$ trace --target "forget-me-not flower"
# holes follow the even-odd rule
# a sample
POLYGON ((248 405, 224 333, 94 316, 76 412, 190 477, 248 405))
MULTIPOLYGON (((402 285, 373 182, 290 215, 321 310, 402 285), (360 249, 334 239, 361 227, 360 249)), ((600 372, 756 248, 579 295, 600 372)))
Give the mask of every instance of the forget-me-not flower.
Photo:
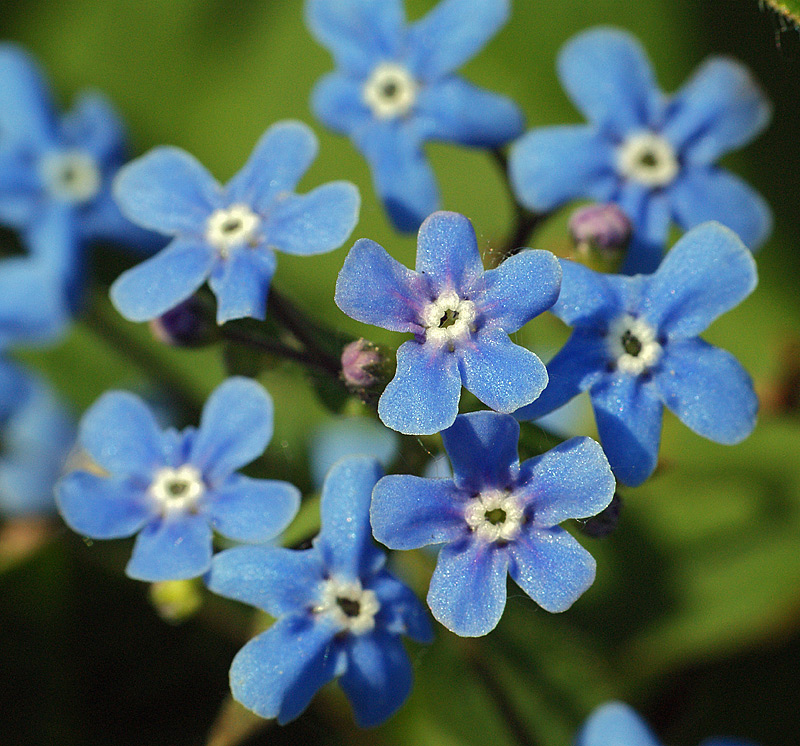
POLYGON ((235 657, 229 674, 233 698, 258 714, 285 724, 298 716, 322 686, 336 677, 352 705, 356 721, 361 727, 377 726, 393 714, 409 696, 412 683, 412 668, 400 636, 404 634, 422 643, 433 640, 429 616, 412 591, 383 568, 385 556, 373 542, 369 520, 370 493, 383 471, 377 461, 367 457, 349 457, 334 465, 325 480, 321 503, 321 531, 307 551, 262 547, 242 547, 226 550, 215 557, 207 581, 212 591, 258 607, 278 619, 271 628, 249 642, 235 657))
POLYGON ((520 135, 525 125, 520 109, 510 99, 475 86, 453 72, 479 51, 509 18, 510 0, 443 0, 423 18, 407 26, 402 0, 306 0, 307 24, 318 40, 330 49, 339 69, 321 79, 312 93, 312 107, 319 120, 336 131, 348 135, 370 163, 375 187, 397 229, 405 231, 416 231, 423 219, 438 208, 438 187, 422 148, 425 141, 445 141, 473 147, 498 147, 520 135))
POLYGON ((193 578, 209 570, 212 553, 212 530, 236 541, 264 542, 278 535, 294 517, 299 505, 299 491, 287 482, 247 478, 235 471, 262 454, 273 433, 273 410, 271 398, 257 382, 234 376, 220 385, 205 403, 199 428, 160 430, 151 411, 140 398, 125 392, 107 392, 90 408, 80 423, 79 442, 104 474, 79 470, 69 474, 57 485, 57 503, 63 518, 75 531, 98 540, 138 535, 126 572, 130 577, 151 581, 193 578))
POLYGON ((429 588, 428 602, 435 618, 461 637, 486 635, 497 625, 505 608, 507 573, 538 604, 551 613, 567 610, 593 582, 596 566, 593 557, 558 524, 567 519, 591 517, 606 508, 614 495, 615 481, 600 445, 589 438, 574 438, 541 455, 520 464, 517 449, 520 425, 509 415, 483 411, 459 416, 442 437, 453 468, 453 479, 429 479, 408 475, 390 475, 380 480, 374 490, 371 517, 375 537, 391 549, 410 549, 443 543, 429 588))
MULTIPOLYGON (((662 746, 660 742, 642 718, 627 704, 620 702, 609 702, 597 708, 588 718, 577 737, 575 746, 662 746)), ((730 738, 712 738, 703 741, 699 746, 756 746, 753 742, 730 738)))
POLYGON ((149 253, 160 246, 160 237, 134 225, 122 216, 111 195, 111 181, 126 157, 126 141, 123 123, 107 98, 98 92, 86 92, 80 95, 69 113, 60 116, 56 110, 47 83, 37 64, 22 48, 10 43, 0 44, 0 222, 22 232, 23 240, 32 253, 46 259, 72 289, 78 284, 83 266, 83 247, 86 242, 101 239, 121 242, 134 249, 149 253))
POLYGON ((669 98, 661 93, 643 49, 631 35, 618 30, 598 27, 578 35, 566 44, 557 62, 562 85, 590 124, 541 128, 529 132, 513 145, 510 156, 510 174, 518 199, 533 210, 546 211, 572 199, 586 198, 619 204, 634 224, 633 238, 622 271, 626 274, 654 271, 661 260, 672 221, 685 230, 713 219, 733 229, 751 249, 764 242, 772 227, 771 212, 762 197, 738 177, 714 164, 721 155, 748 142, 768 124, 771 110, 768 102, 746 68, 732 59, 714 56, 705 62, 683 88, 669 98))
POLYGON ((243 169, 222 188, 199 162, 177 147, 158 147, 121 169, 113 190, 123 212, 133 221, 174 238, 158 255, 122 274, 111 287, 111 299, 122 315, 136 322, 158 317, 192 295, 207 280, 217 299, 217 323, 241 317, 265 318, 268 290, 276 267, 275 250, 305 256, 332 251, 346 240, 358 220, 359 196, 356 187, 347 182, 331 182, 300 196, 292 191, 317 155, 317 140, 310 128, 300 122, 286 121, 273 125, 261 138, 243 169))
POLYGON ((335 301, 346 314, 360 321, 396 331, 413 333, 415 338, 402 344, 397 353, 397 372, 379 400, 378 412, 385 425, 407 434, 431 434, 451 426, 457 414, 462 384, 485 404, 498 411, 510 412, 534 400, 548 383, 545 367, 534 353, 511 342, 509 335, 554 304, 560 288, 560 269, 556 257, 548 251, 524 250, 512 256, 496 268, 485 272, 471 222, 458 213, 438 212, 426 219, 419 232, 415 272, 396 262, 381 246, 367 239, 359 240, 351 250, 337 279, 335 301))
POLYGON ((552 312, 575 329, 566 344, 548 365, 550 383, 538 400, 514 414, 521 419, 534 419, 555 409, 582 391, 589 391, 601 441, 617 478, 631 486, 641 484, 655 469, 660 439, 663 405, 675 413, 681 421, 697 433, 719 443, 734 444, 748 436, 755 424, 757 401, 750 377, 732 355, 701 340, 698 336, 715 318, 739 304, 756 287, 757 275, 752 255, 729 228, 710 222, 683 235, 654 274, 630 277, 597 273, 580 264, 564 259, 562 291, 552 312))

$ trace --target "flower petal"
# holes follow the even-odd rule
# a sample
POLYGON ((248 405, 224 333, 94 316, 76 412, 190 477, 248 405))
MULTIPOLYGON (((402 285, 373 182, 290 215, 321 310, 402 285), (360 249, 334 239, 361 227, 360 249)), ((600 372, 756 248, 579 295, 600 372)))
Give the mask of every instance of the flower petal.
POLYGON ((245 165, 225 187, 227 201, 234 203, 243 203, 263 214, 269 213, 275 201, 282 193, 293 192, 302 176, 306 172, 318 153, 318 141, 312 129, 300 121, 286 120, 273 125, 262 135, 245 165))
POLYGON ((411 691, 413 676, 410 660, 399 636, 377 629, 370 633, 351 637, 347 646, 347 669, 338 681, 353 707, 356 724, 363 728, 374 727, 384 722, 405 702, 411 691))
POLYGON ((384 391, 379 401, 378 408, 379 417, 387 426, 404 434, 432 434, 448 428, 456 418, 461 390, 461 379, 457 356, 449 352, 444 348, 409 340, 401 345, 397 352, 397 372, 384 391))
POLYGON ((441 211, 429 216, 421 225, 418 236, 416 260, 416 271, 427 276, 433 293, 437 297, 444 292, 454 290, 458 292, 474 286, 478 278, 485 274, 474 229, 468 218, 457 213, 441 211))
POLYGON ((654 377, 655 385, 666 406, 677 415, 682 422, 698 434, 719 443, 734 444, 746 438, 755 427, 758 402, 750 376, 731 354, 695 338, 687 340, 671 341, 667 344, 661 364, 654 377))
POLYGON ((509 573, 516 583, 538 604, 547 611, 555 613, 565 611, 591 586, 595 579, 596 561, 569 533, 558 527, 546 529, 525 529, 508 547, 512 560, 509 564, 509 573))
POLYGON ((0 150, 0 223, 16 229, 22 229, 36 223, 44 199, 44 195, 38 174, 32 163, 36 157, 32 147, 27 143, 19 147, 5 147, 0 150))
POLYGON ((685 161, 696 163, 709 164, 725 153, 746 144, 765 128, 771 118, 771 105, 746 67, 733 59, 721 57, 711 57, 702 64, 692 77, 670 101, 661 133, 673 143, 685 161))
POLYGON ((461 376, 464 387, 489 407, 497 411, 510 413, 534 401, 546 387, 548 380, 547 370, 539 358, 532 352, 512 342, 507 333, 493 326, 487 325, 463 344, 457 346, 461 376))
POLYGON ((287 253, 306 256, 331 251, 342 245, 350 235, 358 221, 359 206, 360 202, 357 188, 349 182, 340 181, 325 184, 304 195, 287 195, 275 204, 270 215, 267 239, 270 246, 287 253))
POLYGON ((373 491, 370 515, 375 538, 391 549, 412 549, 424 546, 454 541, 466 532, 463 503, 464 496, 451 480, 427 479, 410 475, 389 475, 379 480, 373 491))
POLYGON ((620 702, 610 702, 599 707, 588 718, 578 736, 576 746, 611 746, 611 744, 636 744, 636 746, 661 746, 659 742, 641 717, 629 706, 620 702))
POLYGON ((409 63, 412 70, 421 79, 431 81, 446 75, 459 67, 481 50, 506 22, 510 13, 510 0, 441 0, 431 11, 410 27, 408 35, 409 63))
POLYGON ((32 139, 39 145, 50 145, 54 142, 56 130, 51 94, 41 69, 33 58, 18 45, 6 42, 0 45, 0 80, 4 81, 0 89, 0 130, 7 141, 27 141, 32 139))
POLYGON ((686 231, 703 222, 714 220, 720 222, 737 233, 743 242, 752 249, 759 247, 768 237, 772 230, 772 212, 762 196, 738 177, 727 171, 711 167, 686 169, 682 177, 670 190, 670 197, 676 220, 686 231))
POLYGON ((114 475, 134 475, 149 479, 154 469, 162 465, 164 457, 161 432, 151 411, 139 397, 125 391, 111 391, 103 394, 83 416, 79 429, 79 442, 99 466, 114 475))
POLYGON ((272 399, 264 388, 254 380, 238 376, 229 378, 216 388, 204 405, 200 425, 192 444, 190 462, 199 468, 208 482, 214 487, 239 468, 249 463, 262 454, 271 439, 273 431, 273 406, 272 399))
POLYGON ((580 263, 568 260, 561 260, 562 275, 561 290, 557 301, 551 311, 569 326, 604 329, 609 319, 622 311, 620 294, 610 276, 592 270, 580 263))
POLYGON ((230 685, 234 699, 264 718, 277 718, 281 725, 294 719, 306 708, 316 692, 335 677, 337 656, 331 654, 336 627, 329 623, 317 622, 305 617, 290 616, 279 620, 269 629, 246 644, 235 656, 230 671, 230 685))
POLYGON ((497 267, 486 272, 477 282, 477 288, 483 290, 483 296, 479 303, 479 311, 508 334, 516 331, 529 321, 553 306, 559 296, 562 272, 560 262, 550 251, 526 249, 506 259, 497 267))
MULTIPOLYGON (((516 479, 519 465, 518 446, 520 427, 514 418, 493 412, 480 411, 459 416, 451 427, 442 433, 443 442, 454 472, 454 482, 458 489, 473 494, 487 488, 505 489, 516 479)), ((458 511, 463 521, 463 510, 458 511)), ((462 501, 465 496, 459 496, 462 501)))
POLYGON ((209 569, 212 556, 212 531, 205 516, 194 514, 181 514, 156 519, 144 527, 137 537, 131 558, 126 567, 125 573, 131 578, 152 582, 193 578, 201 575, 209 569))
POLYGON ((109 99, 100 92, 84 92, 78 96, 71 111, 62 118, 62 128, 64 136, 70 144, 88 152, 102 165, 113 161, 120 163, 125 155, 126 137, 125 128, 121 118, 109 99))
POLYGON ((611 144, 591 125, 567 125, 535 129, 525 134, 511 146, 509 157, 509 176, 515 193, 522 204, 534 210, 545 212, 571 200, 585 197, 604 202, 610 199, 618 185, 619 179, 614 167, 614 154, 611 144))
POLYGON ((144 321, 158 317, 192 295, 204 283, 217 259, 216 254, 208 244, 199 240, 176 238, 158 254, 121 274, 112 285, 110 291, 111 300, 121 315, 132 321, 144 321))
POLYGON ((221 325, 230 320, 247 317, 263 320, 266 315, 267 300, 271 283, 277 264, 277 259, 273 251, 263 245, 256 247, 240 247, 232 252, 224 261, 218 263, 209 279, 209 285, 217 298, 217 323, 221 325))
POLYGON ((328 127, 341 134, 350 134, 372 121, 373 116, 363 99, 364 80, 356 80, 335 71, 324 76, 316 83, 311 96, 311 108, 315 116, 328 127))
POLYGON ((111 193, 105 189, 83 213, 80 226, 82 234, 87 241, 100 240, 124 244, 127 248, 143 255, 148 256, 164 248, 169 240, 163 234, 147 230, 131 222, 123 216, 111 193))
POLYGON ((646 186, 634 183, 627 183, 618 198, 619 205, 633 223, 633 231, 620 273, 625 275, 648 274, 656 270, 663 258, 667 245, 670 224, 672 219, 670 198, 664 191, 654 191, 646 186))
POLYGON ((602 27, 588 30, 575 36, 566 43, 559 54, 557 65, 560 80, 576 107, 594 124, 607 133, 620 137, 630 132, 648 127, 653 121, 661 106, 661 96, 645 51, 633 36, 621 30, 602 27))
POLYGON ((657 462, 662 422, 662 405, 653 386, 632 375, 620 374, 605 377, 589 390, 601 443, 614 473, 618 480, 629 486, 638 486, 652 474, 657 462))
POLYGON ((402 634, 422 643, 431 643, 434 637, 429 613, 411 589, 385 570, 381 570, 371 578, 365 586, 376 593, 381 606, 376 619, 377 625, 393 634, 402 634))
POLYGON ((329 471, 322 489, 321 510, 321 530, 313 545, 321 550, 326 567, 333 573, 337 573, 348 579, 356 579, 375 572, 385 560, 385 555, 376 545, 372 537, 369 514, 372 491, 382 474, 382 468, 377 460, 367 457, 354 456, 337 462, 329 471))
POLYGON ((130 536, 139 531, 152 515, 140 485, 128 479, 108 478, 85 472, 77 471, 66 475, 56 486, 56 499, 59 510, 66 523, 76 532, 95 539, 110 539, 130 536))
POLYGON ((427 138, 457 143, 466 146, 490 148, 500 146, 520 136, 524 130, 524 116, 515 102, 509 98, 480 88, 457 76, 452 76, 420 89, 415 105, 415 113, 424 120, 423 126, 427 138))
POLYGON ((299 490, 288 482, 273 480, 253 479, 237 474, 227 480, 215 490, 212 498, 205 511, 214 529, 224 536, 237 541, 264 543, 274 538, 286 528, 298 511, 301 496, 299 490))
POLYGON ((113 186, 114 195, 123 213, 133 222, 149 229, 172 235, 186 234, 198 237, 205 234, 207 218, 219 204, 219 186, 205 168, 192 156, 179 148, 163 146, 154 149, 118 170, 113 186))
POLYGON ((209 589, 221 596, 234 599, 261 609, 276 617, 305 610, 317 603, 320 585, 323 581, 324 569, 319 551, 311 550, 300 551, 262 546, 242 546, 225 550, 215 555, 206 582, 209 589))
POLYGON ((449 630, 462 637, 475 637, 487 634, 497 625, 505 608, 506 598, 506 579, 509 557, 506 551, 498 548, 496 544, 482 541, 465 540, 457 543, 445 545, 441 550, 430 584, 427 600, 434 617, 449 630))
POLYGON ((421 331, 419 321, 423 306, 428 302, 430 291, 425 279, 396 261, 378 244, 368 239, 360 239, 355 244, 346 258, 336 283, 335 302, 343 312, 357 320, 395 331, 421 331))
POLYGON ((587 437, 572 438, 537 457, 525 461, 521 466, 519 482, 526 498, 533 507, 533 524, 537 527, 551 528, 568 519, 578 519, 596 515, 609 505, 613 497, 616 483, 603 449, 597 442, 587 437))
POLYGON ((685 234, 667 254, 659 269, 649 280, 645 294, 644 314, 647 320, 665 334, 676 337, 692 337, 703 331, 720 315, 738 305, 755 289, 757 282, 757 270, 752 255, 732 231, 717 223, 706 223, 685 234))

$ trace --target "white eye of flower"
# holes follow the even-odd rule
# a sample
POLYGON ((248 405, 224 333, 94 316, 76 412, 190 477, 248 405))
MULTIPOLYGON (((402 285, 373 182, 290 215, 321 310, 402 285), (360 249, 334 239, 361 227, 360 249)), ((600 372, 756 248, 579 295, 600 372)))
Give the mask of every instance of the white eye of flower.
POLYGON ((454 291, 447 291, 423 309, 422 316, 422 325, 426 327, 426 341, 431 341, 437 344, 448 344, 452 351, 455 342, 467 338, 474 329, 474 323, 476 316, 475 306, 473 302, 459 297, 454 291))
POLYGON ((662 348, 657 339, 656 330, 641 319, 626 314, 617 318, 611 325, 606 336, 607 348, 618 371, 638 375, 657 363, 662 353, 662 348))
POLYGON ((335 621, 341 628, 353 634, 358 635, 371 631, 375 626, 374 618, 380 608, 380 604, 374 591, 367 589, 363 589, 359 581, 347 581, 336 578, 329 578, 322 586, 319 605, 313 609, 316 614, 325 614, 335 621))
POLYGON ((157 471, 147 493, 155 499, 162 513, 191 511, 205 491, 205 486, 198 468, 187 464, 178 468, 164 467, 157 471))
POLYGON ((524 516, 524 507, 514 494, 498 490, 479 494, 467 503, 464 515, 466 521, 478 538, 491 542, 513 540, 519 534, 524 516))
POLYGON ((87 152, 80 150, 69 150, 71 151, 55 152, 44 157, 40 165, 41 176, 47 189, 53 197, 64 201, 78 204, 87 202, 95 198, 101 189, 102 181, 102 176, 96 160, 87 152))
POLYGON ((617 150, 617 167, 620 174, 629 179, 651 187, 665 186, 673 181, 678 174, 680 168, 675 149, 665 138, 651 131, 636 132, 627 138, 617 150))
POLYGON ((406 115, 410 112, 416 100, 418 87, 416 81, 404 67, 395 63, 384 62, 375 67, 363 88, 362 97, 364 102, 378 119, 390 119, 406 115))
POLYGON ((225 208, 215 210, 208 219, 206 226, 206 238, 218 251, 223 258, 227 257, 233 248, 243 245, 256 245, 260 238, 258 232, 262 219, 245 204, 235 204, 225 208))

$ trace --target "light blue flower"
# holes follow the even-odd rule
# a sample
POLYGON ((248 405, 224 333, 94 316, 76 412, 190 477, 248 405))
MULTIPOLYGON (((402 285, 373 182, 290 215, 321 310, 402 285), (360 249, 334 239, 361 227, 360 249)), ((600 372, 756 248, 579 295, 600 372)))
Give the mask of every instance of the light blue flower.
POLYGON ((375 537, 391 549, 407 550, 434 544, 443 544, 426 598, 436 620, 460 636, 480 636, 488 633, 498 624, 506 604, 506 577, 509 573, 522 590, 547 611, 558 612, 568 609, 595 579, 595 562, 589 553, 558 524, 567 519, 591 517, 606 508, 614 495, 615 481, 601 447, 589 438, 574 438, 541 455, 519 464, 517 449, 519 426, 512 416, 482 411, 459 416, 442 437, 453 468, 454 479, 429 479, 407 475, 390 475, 380 480, 374 490, 371 517, 375 537))
POLYGON ((322 528, 311 549, 300 551, 263 547, 242 547, 224 551, 214 558, 207 582, 213 592, 256 606, 278 619, 272 627, 249 642, 235 657, 229 674, 233 698, 262 717, 277 718, 281 725, 297 718, 322 686, 336 677, 352 705, 356 721, 362 727, 376 726, 391 716, 404 702, 412 687, 412 668, 400 636, 404 634, 422 643, 433 640, 429 617, 413 592, 383 568, 385 557, 372 540, 369 518, 370 493, 383 471, 377 461, 367 457, 354 457, 338 461, 328 474, 323 487, 321 506, 322 528))
POLYGON ((575 262, 564 260, 562 292, 552 312, 575 329, 566 344, 548 365, 550 383, 538 400, 514 414, 520 419, 535 419, 561 406, 580 392, 589 390, 601 441, 617 478, 626 484, 636 486, 648 478, 656 466, 664 405, 696 433, 719 443, 735 444, 749 435, 755 424, 757 401, 749 376, 731 354, 708 344, 697 336, 718 316, 739 304, 756 287, 757 275, 752 255, 729 228, 710 222, 683 235, 653 275, 624 276, 599 274, 575 262))
MULTIPOLYGON (((661 744, 641 717, 629 706, 621 702, 609 702, 599 707, 590 715, 577 737, 575 746, 661 746, 661 744)), ((714 738, 703 741, 699 746, 756 746, 754 742, 728 738, 714 738)))
POLYGON ((218 300, 217 323, 248 316, 264 320, 269 287, 276 268, 275 250, 305 256, 328 252, 338 248, 349 236, 358 220, 359 198, 356 188, 348 182, 329 182, 302 196, 292 192, 317 154, 317 139, 311 130, 301 122, 287 121, 274 124, 261 138, 245 166, 225 187, 221 187, 201 164, 184 151, 173 147, 158 147, 120 170, 113 190, 123 212, 135 223, 174 237, 167 247, 157 255, 121 275, 111 287, 111 298, 122 315, 136 322, 158 317, 192 295, 207 279, 218 300))
POLYGON ((312 108, 319 119, 335 131, 348 135, 367 159, 372 170, 374 185, 397 229, 413 232, 438 205, 438 187, 422 148, 425 141, 445 141, 473 147, 498 147, 520 135, 525 125, 520 109, 508 98, 476 87, 453 72, 478 52, 506 21, 510 13, 510 0, 443 0, 424 17, 407 26, 402 0, 306 0, 307 25, 318 40, 330 50, 339 69, 321 79, 312 93, 312 108))
POLYGON ((55 483, 61 475, 67 456, 75 441, 75 422, 45 383, 14 364, 0 359, 0 440, 2 447, 0 458, 0 514, 16 516, 51 512, 55 510, 53 491, 55 483))
POLYGON ((419 232, 415 272, 396 262, 381 246, 367 239, 359 240, 351 250, 338 277, 335 298, 337 305, 352 318, 396 331, 414 333, 414 339, 405 342, 397 351, 397 373, 380 398, 378 412, 385 425, 407 434, 432 434, 451 426, 457 414, 462 384, 485 404, 498 411, 510 412, 536 399, 547 383, 546 369, 535 354, 511 342, 508 335, 553 305, 559 293, 560 275, 558 260, 548 251, 523 250, 493 269, 484 271, 474 230, 469 220, 458 213, 438 212, 426 219, 419 232))
POLYGON ((286 482, 248 478, 235 471, 262 454, 273 433, 273 410, 271 398, 261 386, 248 378, 229 378, 215 390, 205 404, 199 428, 160 430, 152 413, 138 397, 125 392, 107 392, 87 411, 80 424, 79 441, 99 470, 70 472, 57 486, 57 504, 65 521, 76 531, 91 538, 108 539, 138 535, 126 573, 136 579, 156 581, 197 577, 209 569, 212 553, 212 529, 235 541, 264 542, 276 537, 294 517, 299 505, 299 490, 286 482))
POLYGON ((685 230, 714 219, 733 229, 749 247, 755 248, 769 236, 772 224, 771 212, 762 197, 738 177, 714 165, 719 156, 750 141, 764 128, 770 119, 771 107, 746 68, 730 58, 710 57, 679 92, 668 98, 661 93, 643 49, 633 37, 616 29, 598 28, 581 33, 566 44, 558 59, 558 71, 564 88, 590 124, 543 128, 531 131, 515 142, 510 155, 510 176, 520 202, 537 211, 547 211, 578 197, 619 204, 635 225, 633 239, 622 271, 626 274, 654 271, 662 258, 672 221, 685 230))
POLYGON ((39 67, 26 51, 13 44, 0 44, 0 222, 20 231, 24 242, 33 254, 46 259, 74 292, 79 289, 84 262, 83 247, 87 242, 99 239, 121 242, 134 249, 149 253, 160 246, 160 237, 135 226, 123 217, 113 200, 110 191, 111 180, 125 159, 126 145, 123 124, 110 102, 99 92, 85 92, 79 96, 72 110, 63 116, 56 111, 47 83, 39 67))

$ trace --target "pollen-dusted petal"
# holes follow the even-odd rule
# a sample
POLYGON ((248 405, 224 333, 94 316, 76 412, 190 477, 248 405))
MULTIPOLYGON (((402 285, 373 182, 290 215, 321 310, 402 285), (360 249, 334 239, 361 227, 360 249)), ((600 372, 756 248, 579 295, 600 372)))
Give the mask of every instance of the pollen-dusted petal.
POLYGON ((5 141, 33 141, 41 145, 50 145, 56 140, 56 126, 52 104, 52 96, 44 77, 37 63, 25 50, 13 43, 2 43, 0 47, 0 80, 4 81, 0 89, 0 130, 5 141))
POLYGON ((209 280, 209 284, 217 299, 217 309, 216 320, 220 325, 230 320, 247 317, 263 320, 266 315, 267 302, 271 281, 277 267, 277 259, 274 252, 263 244, 256 247, 243 246, 233 250, 224 261, 218 262, 209 280))
POLYGON ((119 163, 125 157, 126 135, 124 125, 118 113, 106 96, 97 92, 84 92, 78 96, 71 111, 62 118, 62 126, 65 137, 70 144, 89 152, 98 162, 103 163, 113 160, 119 163))
POLYGON ((615 284, 609 281, 610 275, 595 272, 584 265, 570 260, 561 260, 562 278, 560 293, 552 312, 568 325, 602 329, 609 319, 618 312, 621 304, 620 295, 615 284))
POLYGON ((610 702, 596 709, 587 720, 578 736, 576 746, 609 746, 613 744, 629 744, 639 746, 662 746, 641 717, 629 706, 621 702, 610 702))
POLYGON ((366 587, 375 593, 380 603, 380 609, 376 617, 376 625, 393 634, 403 634, 421 643, 432 643, 434 636, 429 613, 411 589, 385 570, 381 570, 369 580, 366 587))
POLYGON ((426 275, 430 283, 433 294, 437 297, 446 292, 454 290, 458 293, 474 286, 477 280, 484 272, 483 266, 474 229, 470 220, 461 214, 441 211, 428 216, 421 226, 418 235, 416 262, 416 271, 426 275))

